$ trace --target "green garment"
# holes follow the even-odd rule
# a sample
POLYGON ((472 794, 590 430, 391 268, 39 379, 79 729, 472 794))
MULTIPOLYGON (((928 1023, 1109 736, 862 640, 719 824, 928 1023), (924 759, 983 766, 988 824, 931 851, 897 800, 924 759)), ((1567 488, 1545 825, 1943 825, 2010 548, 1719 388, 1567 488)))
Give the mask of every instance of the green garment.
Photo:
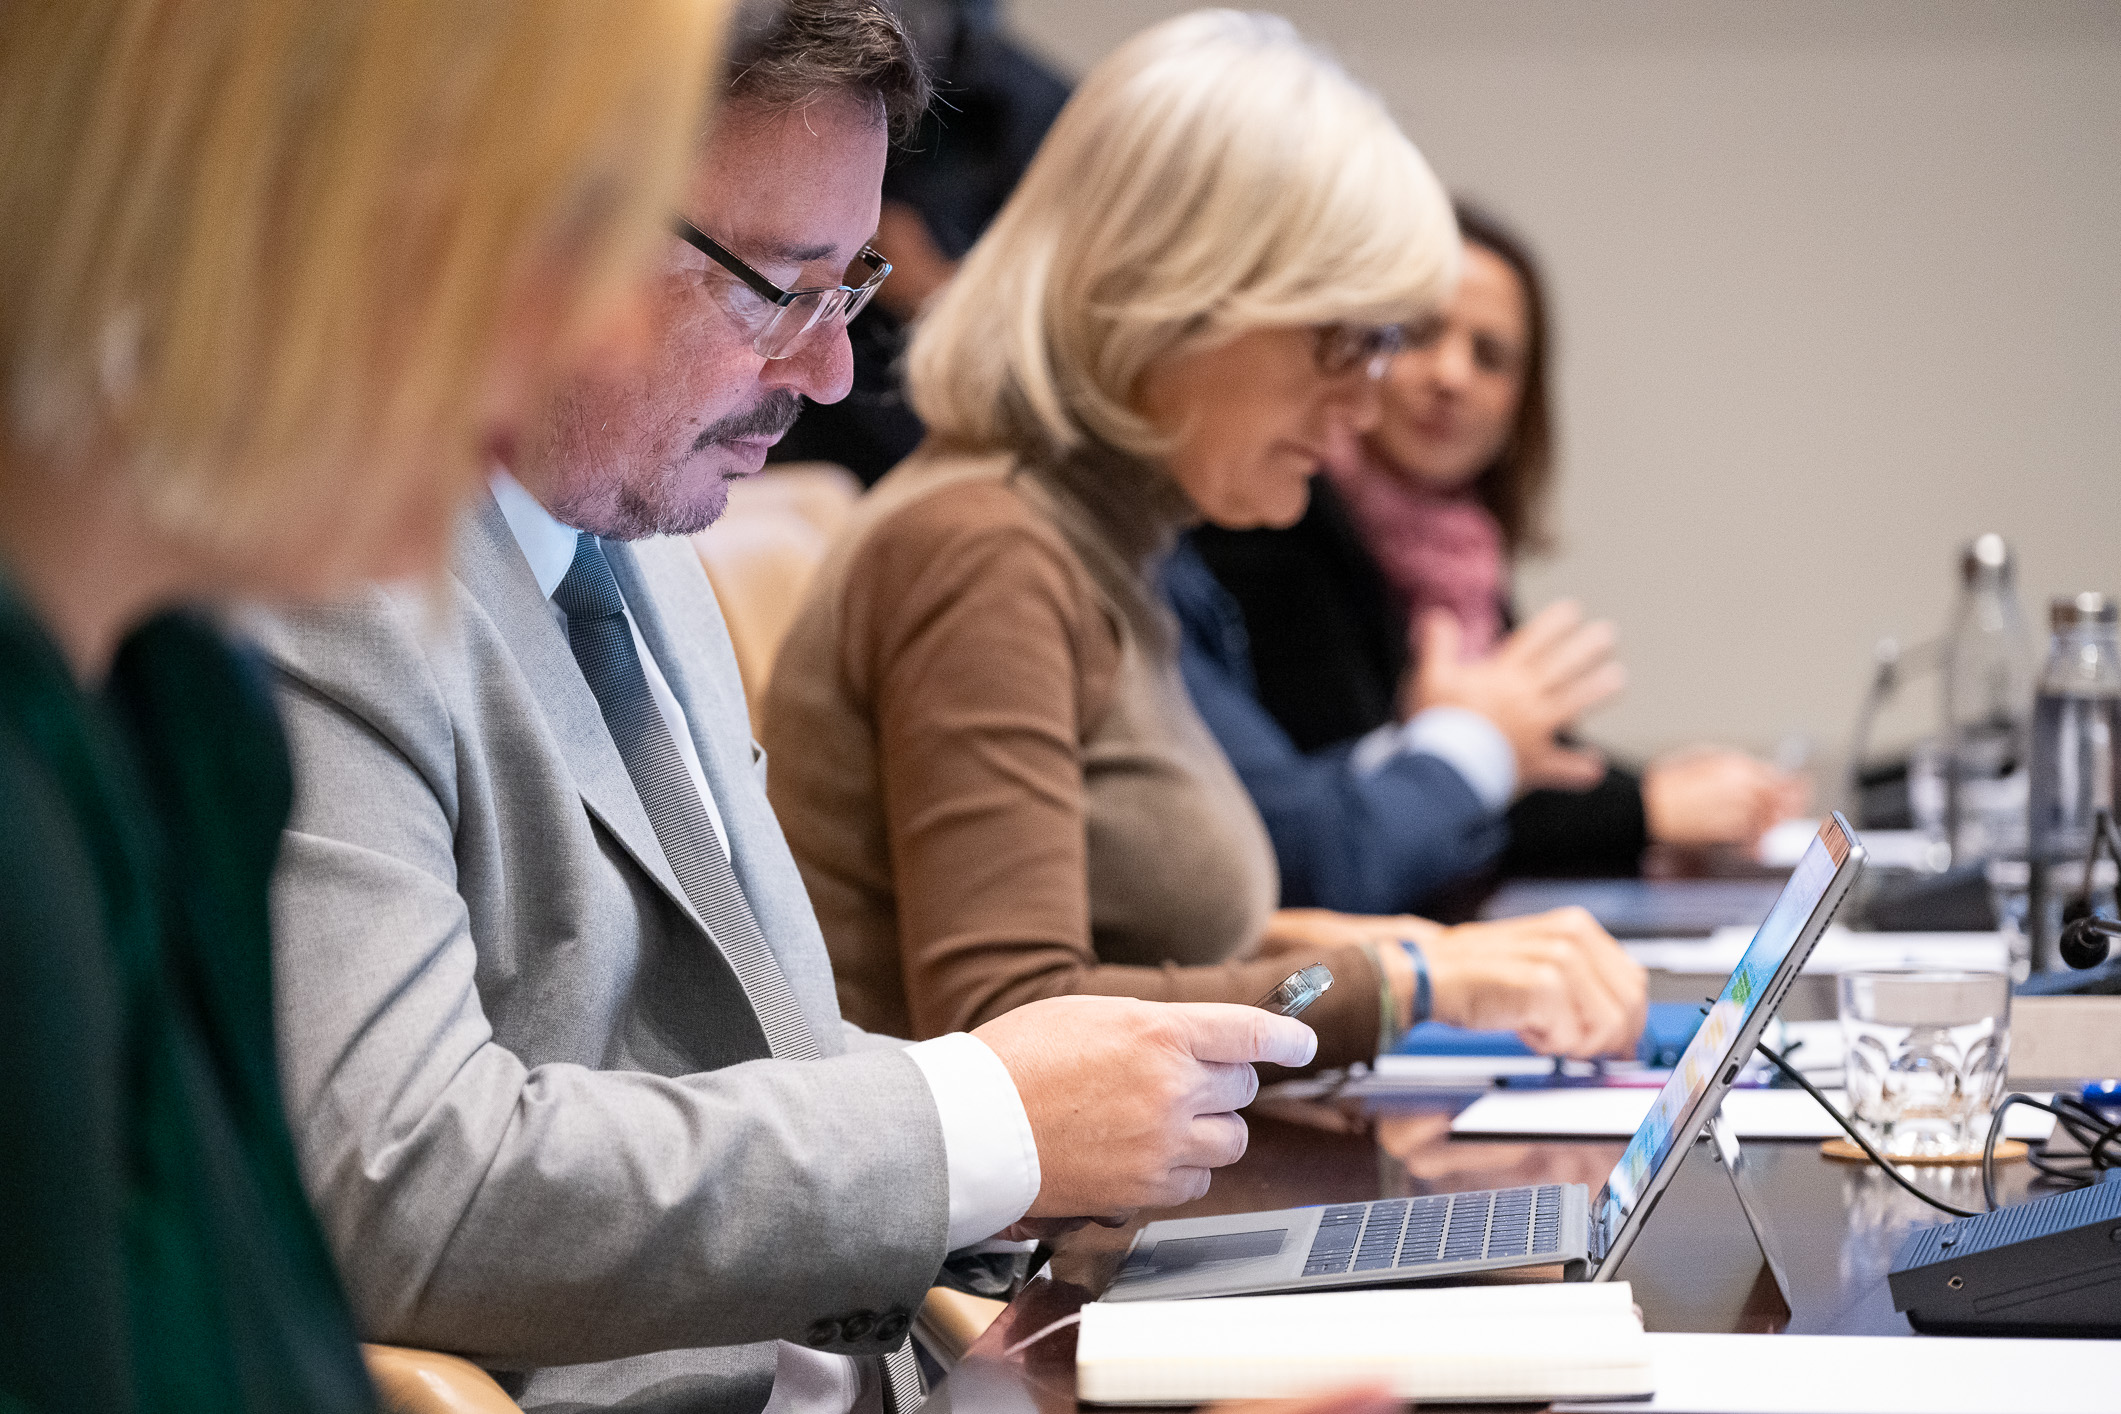
POLYGON ((353 1411, 373 1407, 344 1298, 300 1185, 275 1070, 267 887, 292 793, 285 745, 257 671, 196 617, 167 614, 129 636, 100 695, 81 692, 49 636, 12 593, 0 586, 0 1411, 353 1411))

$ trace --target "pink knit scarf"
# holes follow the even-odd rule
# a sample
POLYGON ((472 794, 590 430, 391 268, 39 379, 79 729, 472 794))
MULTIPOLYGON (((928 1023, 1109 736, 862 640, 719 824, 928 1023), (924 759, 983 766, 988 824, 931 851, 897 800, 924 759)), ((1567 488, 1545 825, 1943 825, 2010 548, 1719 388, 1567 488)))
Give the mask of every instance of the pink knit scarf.
POLYGON ((1502 634, 1501 605, 1506 583, 1506 556, 1502 530, 1492 513, 1468 491, 1444 493, 1425 488, 1384 460, 1365 441, 1352 464, 1328 466, 1327 473, 1346 504, 1361 539, 1410 608, 1409 645, 1418 657, 1422 620, 1429 611, 1440 608, 1453 612, 1461 625, 1465 658, 1479 658, 1490 652, 1502 634))

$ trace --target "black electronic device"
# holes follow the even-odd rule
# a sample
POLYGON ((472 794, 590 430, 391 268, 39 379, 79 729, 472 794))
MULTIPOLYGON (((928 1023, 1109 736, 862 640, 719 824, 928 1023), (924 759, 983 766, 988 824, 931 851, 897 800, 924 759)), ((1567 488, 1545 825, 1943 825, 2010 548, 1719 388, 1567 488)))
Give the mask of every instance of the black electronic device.
POLYGON ((2121 1338, 2121 1181, 2103 1183, 1923 1229, 1910 1236, 1895 1259, 1888 1280, 1895 1305, 1918 1331, 1941 1334, 2121 1338))

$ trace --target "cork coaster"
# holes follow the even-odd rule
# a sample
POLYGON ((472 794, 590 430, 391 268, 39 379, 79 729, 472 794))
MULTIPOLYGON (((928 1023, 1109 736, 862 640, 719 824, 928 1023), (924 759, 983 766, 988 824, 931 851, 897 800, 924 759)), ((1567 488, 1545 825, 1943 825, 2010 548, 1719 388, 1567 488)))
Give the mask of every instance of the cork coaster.
MULTIPOLYGON (((1886 1156, 1896 1165, 1925 1166, 1975 1166, 1982 1162, 1982 1154, 1977 1151, 1965 1154, 1932 1156, 1886 1156)), ((1870 1160, 1863 1150, 1845 1137, 1835 1137, 1822 1141, 1821 1153, 1830 1159, 1867 1164, 1870 1160)), ((2017 1139, 2002 1139, 1995 1147, 1995 1158, 1999 1163, 2023 1160, 2029 1152, 2027 1144, 2017 1139)))

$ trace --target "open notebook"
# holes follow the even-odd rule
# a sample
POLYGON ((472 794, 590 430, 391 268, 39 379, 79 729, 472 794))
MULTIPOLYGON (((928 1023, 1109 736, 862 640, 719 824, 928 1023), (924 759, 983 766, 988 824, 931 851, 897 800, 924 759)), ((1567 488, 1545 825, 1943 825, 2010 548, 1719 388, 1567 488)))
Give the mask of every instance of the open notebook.
POLYGON ((1077 1357, 1077 1395, 1086 1402, 1109 1404, 1191 1404, 1210 1400, 1293 1396, 1370 1381, 1388 1383, 1398 1397, 1414 1401, 1521 1402, 1644 1397, 1654 1390, 1650 1348, 1626 1282, 1370 1290, 1192 1300, 1093 1303, 1082 1308, 1077 1357))

